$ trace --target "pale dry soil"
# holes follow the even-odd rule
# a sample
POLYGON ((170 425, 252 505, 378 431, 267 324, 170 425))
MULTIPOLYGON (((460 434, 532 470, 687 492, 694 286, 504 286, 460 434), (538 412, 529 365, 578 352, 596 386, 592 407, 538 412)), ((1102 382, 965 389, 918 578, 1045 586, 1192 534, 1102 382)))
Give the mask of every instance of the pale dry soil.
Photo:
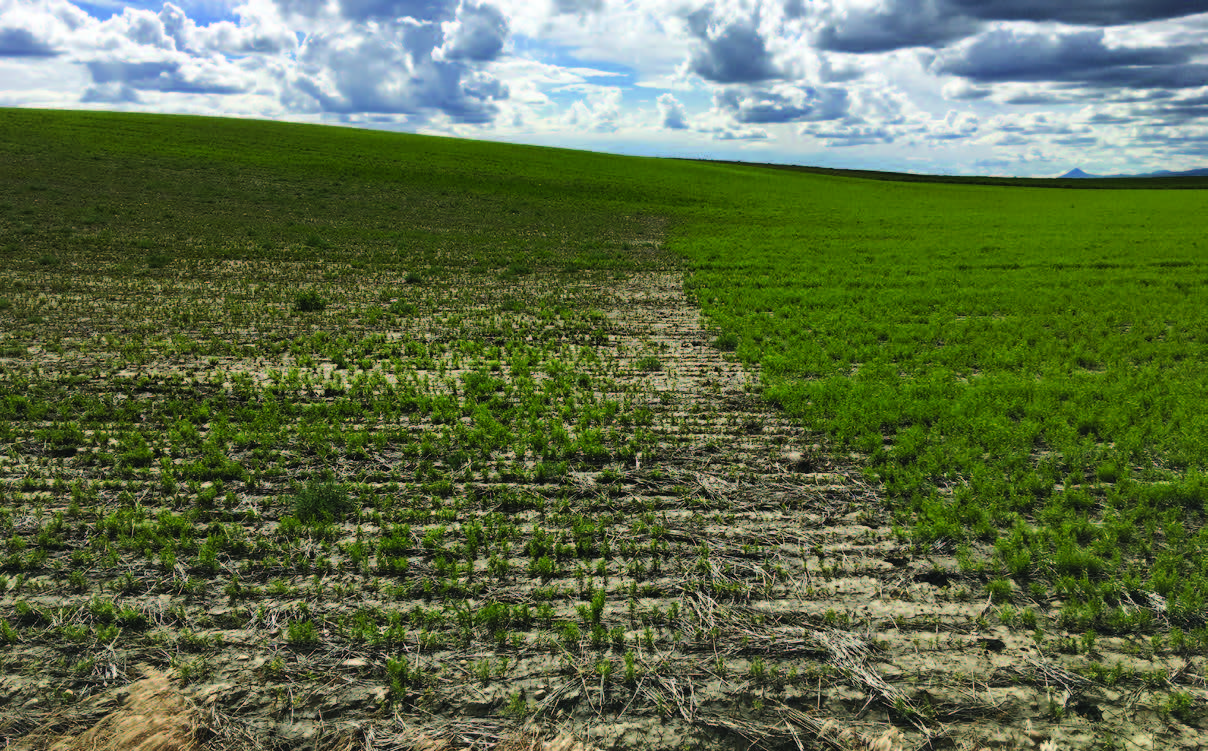
MULTIPOLYGON (((0 615, 16 623, 18 599, 52 615, 0 650, 0 729, 16 747, 43 747, 116 711, 115 694, 153 668, 165 670, 191 706, 202 741, 232 748, 452 748, 456 747, 644 749, 967 748, 1201 748, 1208 736, 1193 717, 1178 717, 1163 708, 1173 688, 1203 696, 1202 658, 1155 659, 1142 640, 1100 638, 1090 654, 1057 650, 1056 604, 1016 591, 1011 607, 1037 613, 1036 627, 1004 626, 979 577, 960 573, 952 549, 918 549, 896 531, 877 488, 865 481, 858 457, 839 456, 820 443, 821 426, 796 426, 760 400, 757 376, 711 345, 715 336, 684 292, 679 270, 597 282, 572 292, 575 300, 602 313, 603 340, 566 339, 563 352, 594 379, 590 394, 650 411, 654 446, 644 456, 572 465, 570 473, 553 483, 462 471, 449 499, 430 498, 405 480, 419 461, 393 449, 331 462, 339 477, 364 481, 402 503, 454 504, 455 514, 412 524, 413 547, 405 575, 349 566, 344 544, 382 531, 372 518, 342 523, 337 540, 301 540, 299 551, 331 561, 323 576, 282 567, 244 582, 260 589, 251 599, 224 597, 222 586, 239 562, 228 559, 206 587, 191 589, 184 561, 166 575, 151 562, 124 555, 117 567, 89 572, 96 584, 81 594, 66 586, 61 572, 41 570, 0 596, 0 615), (451 599, 413 587, 437 565, 419 541, 437 525, 453 529, 494 513, 517 527, 515 543, 495 552, 511 562, 509 575, 489 574, 486 554, 455 578, 483 588, 451 599), (602 535, 614 554, 564 560, 546 580, 526 573, 525 543, 539 529, 566 532, 574 515, 614 518, 602 535), (64 639, 66 624, 94 625, 85 604, 100 596, 145 612, 153 627, 106 644, 94 638, 64 639), (513 626, 500 641, 476 626, 471 639, 458 638, 456 612, 492 601, 552 607, 552 618, 513 626), (407 641, 385 645, 353 637, 343 617, 354 611, 411 614, 416 608, 445 613, 444 621, 409 627, 407 641), (1165 678, 1108 685, 1084 676, 1092 661, 1165 678), (612 635, 596 644, 580 611, 597 588, 608 593, 599 624, 612 635), (425 678, 392 693, 385 664, 400 659, 425 678), (317 644, 289 644, 287 624, 306 616, 320 627, 317 644), (549 501, 545 507, 494 504, 509 493, 549 501), (118 593, 111 583, 128 571, 142 584, 118 593), (578 623, 578 639, 565 638, 561 623, 578 623)), ((29 533, 68 501, 25 477, 103 478, 95 468, 74 465, 71 457, 42 461, 27 443, 13 443, 1 468, 17 537, 29 533)), ((492 311, 501 290, 468 278, 461 290, 482 290, 478 314, 449 325, 434 311, 383 335, 428 341, 536 326, 522 314, 492 311)), ((285 477, 250 486, 231 481, 239 502, 221 518, 244 527, 249 540, 273 536, 284 513, 271 502, 290 493, 285 477)), ((264 360, 240 356, 196 362, 198 372, 248 373, 259 388, 270 369, 292 366, 289 353, 264 360)), ((150 468, 142 502, 153 514, 170 503, 156 496, 157 465, 150 468)), ((511 282, 511 294, 530 298, 555 291, 532 278, 511 282)), ((40 362, 46 372, 81 361, 71 349, 40 362)), ((119 370, 125 377, 181 363, 165 352, 149 366, 119 370)), ((51 559, 61 561, 90 542, 82 533, 51 559)), ((473 368, 446 357, 448 376, 456 380, 473 368)), ((101 503, 117 507, 117 488, 101 486, 101 503)), ((495 458, 532 468, 536 461, 503 453, 495 458)), ((318 381, 332 376, 331 361, 312 367, 318 381)), ((408 425, 417 436, 436 427, 417 418, 408 425)), ((119 353, 90 353, 91 361, 117 363, 119 353)), ((298 455, 293 467, 315 470, 314 457, 298 455)))

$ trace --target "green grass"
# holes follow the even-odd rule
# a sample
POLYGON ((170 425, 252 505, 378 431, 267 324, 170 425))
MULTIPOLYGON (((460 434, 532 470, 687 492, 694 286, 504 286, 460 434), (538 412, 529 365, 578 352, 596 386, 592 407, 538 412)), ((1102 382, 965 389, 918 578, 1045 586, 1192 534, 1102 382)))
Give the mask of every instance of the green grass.
POLYGON ((206 118, 5 110, 0 113, 0 152, 8 157, 0 168, 0 224, 8 241, 24 226, 39 227, 17 243, 0 243, 4 257, 66 271, 66 261, 85 254, 106 265, 134 264, 147 258, 147 247, 171 249, 174 266, 192 259, 267 260, 283 263, 367 264, 396 267, 408 285, 472 268, 516 275, 572 265, 584 268, 633 267, 623 243, 656 230, 667 216, 663 207, 649 202, 649 191, 664 185, 677 203, 696 202, 692 189, 653 160, 630 162, 603 155, 358 131, 332 139, 330 129, 311 126, 211 120, 206 118), (48 175, 43 166, 58 161, 63 171, 48 175), (30 139, 28 129, 40 130, 42 138, 30 139))
POLYGON ((901 522, 922 544, 974 541, 994 546, 1005 570, 1022 581, 1035 576, 1090 609, 1083 615, 1098 628, 1123 627, 1128 592, 1153 591, 1167 598, 1176 617, 1200 625, 1208 587, 1208 559, 1202 553, 1208 416, 1196 405, 1208 386, 1208 348, 1199 318, 1208 298, 1204 241, 1184 218, 1204 205, 1204 191, 1069 191, 801 178, 764 192, 764 205, 728 219, 691 225, 678 245, 694 264, 692 287, 717 325, 739 335, 738 356, 762 364, 767 397, 828 438, 835 449, 860 453, 872 478, 883 483, 901 522), (1186 526, 1178 535, 1162 532, 1170 524, 1186 526))

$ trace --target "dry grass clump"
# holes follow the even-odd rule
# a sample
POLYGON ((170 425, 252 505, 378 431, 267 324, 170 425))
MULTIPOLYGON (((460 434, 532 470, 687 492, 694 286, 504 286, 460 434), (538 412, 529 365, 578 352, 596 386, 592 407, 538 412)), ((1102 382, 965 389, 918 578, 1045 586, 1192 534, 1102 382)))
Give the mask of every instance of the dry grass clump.
POLYGON ((45 724, 43 729, 30 734, 13 746, 21 751, 201 751, 196 738, 198 715, 192 704, 172 686, 165 674, 149 669, 146 677, 128 686, 120 707, 104 716, 92 726, 81 732, 77 729, 65 732, 53 728, 62 727, 61 718, 56 718, 45 724))

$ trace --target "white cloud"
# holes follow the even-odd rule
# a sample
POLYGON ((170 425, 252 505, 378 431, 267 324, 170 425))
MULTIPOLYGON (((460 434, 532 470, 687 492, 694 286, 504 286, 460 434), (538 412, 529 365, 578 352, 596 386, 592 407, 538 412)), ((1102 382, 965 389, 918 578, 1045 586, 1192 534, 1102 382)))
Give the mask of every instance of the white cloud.
POLYGON ((1208 14, 1185 16, 1178 3, 1006 0, 173 0, 156 7, 102 0, 78 6, 67 0, 0 0, 0 103, 18 106, 112 108, 283 118, 583 145, 641 150, 646 147, 700 155, 758 149, 762 158, 819 163, 889 160, 890 166, 988 168, 1010 172, 1047 169, 1070 157, 1094 172, 1095 163, 1154 168, 1208 159, 1204 143, 1208 104, 1208 14))
POLYGON ((944 98, 951 100, 978 100, 988 98, 991 94, 991 90, 985 87, 978 86, 964 79, 954 79, 945 83, 941 91, 944 98))
POLYGON ((467 60, 480 62, 493 60, 500 55, 509 35, 508 21, 499 9, 491 5, 463 1, 454 20, 441 23, 445 38, 444 44, 433 53, 435 57, 442 60, 467 60))
POLYGON ((622 94, 620 88, 612 87, 585 86, 585 96, 572 104, 565 117, 565 125, 599 133, 609 133, 617 131, 622 125, 623 117, 621 106, 622 94))
POLYGON ((659 97, 658 103, 662 128, 673 130, 685 130, 689 128, 687 116, 683 106, 671 93, 665 93, 659 97))

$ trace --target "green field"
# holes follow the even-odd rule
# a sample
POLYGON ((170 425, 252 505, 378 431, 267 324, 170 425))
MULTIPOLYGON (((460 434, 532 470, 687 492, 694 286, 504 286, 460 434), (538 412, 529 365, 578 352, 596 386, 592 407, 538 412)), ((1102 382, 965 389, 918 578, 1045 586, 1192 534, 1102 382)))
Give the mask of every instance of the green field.
POLYGON ((1203 741, 1208 634, 1206 534, 1208 244, 1199 225, 1208 197, 1197 181, 1159 180, 1156 190, 1039 180, 1000 185, 856 177, 758 166, 647 159, 303 125, 163 116, 0 110, 0 666, 0 735, 67 733, 105 714, 104 693, 158 667, 211 713, 199 720, 212 747, 260 747, 422 748, 528 742, 569 732, 601 748, 867 748, 879 738, 907 747, 1031 747, 1037 733, 1080 749, 1203 741))

